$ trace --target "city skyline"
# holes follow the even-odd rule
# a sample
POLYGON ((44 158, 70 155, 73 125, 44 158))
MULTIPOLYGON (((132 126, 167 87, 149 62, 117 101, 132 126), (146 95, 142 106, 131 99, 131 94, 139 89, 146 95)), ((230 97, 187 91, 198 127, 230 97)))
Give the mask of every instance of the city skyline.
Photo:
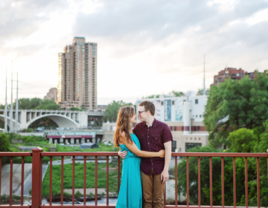
MULTIPOLYGON (((192 90, 196 91, 203 88, 203 55, 206 54, 206 85, 207 89, 213 82, 213 76, 226 67, 241 68, 246 71, 263 70, 268 69, 268 62, 266 49, 268 44, 267 33, 268 19, 265 14, 268 10, 268 1, 251 1, 181 1, 130 1, 126 2, 114 0, 112 1, 82 1, 78 4, 74 1, 59 1, 55 2, 41 1, 4 1, 0 3, 1 18, 0 23, 1 32, 0 43, 1 47, 0 54, 0 84, 0 103, 4 105, 5 62, 6 56, 16 59, 19 72, 19 98, 26 97, 44 97, 49 89, 57 86, 58 72, 57 54, 67 45, 74 36, 86 37, 88 41, 98 43, 98 104, 107 104, 115 100, 122 100, 128 102, 134 102, 139 98, 153 94, 167 93, 173 90, 186 92, 192 90)), ((7 101, 10 102, 10 95, 7 101)))

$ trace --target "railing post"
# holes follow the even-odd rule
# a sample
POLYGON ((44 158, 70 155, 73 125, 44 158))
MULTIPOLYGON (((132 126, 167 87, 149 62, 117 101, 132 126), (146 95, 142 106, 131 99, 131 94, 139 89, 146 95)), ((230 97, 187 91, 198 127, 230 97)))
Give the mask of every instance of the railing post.
POLYGON ((42 198, 42 161, 41 152, 43 152, 43 149, 38 147, 32 149, 32 204, 31 208, 39 208, 41 204, 42 198))

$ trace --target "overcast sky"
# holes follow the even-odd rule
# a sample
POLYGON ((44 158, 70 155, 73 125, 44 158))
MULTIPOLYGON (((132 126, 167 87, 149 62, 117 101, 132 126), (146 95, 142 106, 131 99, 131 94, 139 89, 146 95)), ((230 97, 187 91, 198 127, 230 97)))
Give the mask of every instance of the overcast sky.
MULTIPOLYGON (((122 100, 128 102, 135 102, 138 98, 149 95, 167 93, 173 90, 180 91, 198 90, 203 87, 203 58, 206 53, 206 86, 209 87, 212 82, 213 76, 226 67, 241 68, 249 72, 256 70, 262 71, 268 67, 268 0, 262 0, 156 0, 74 0, 50 0, 30 0, 24 1, 0 0, 0 103, 4 104, 5 88, 5 75, 6 59, 16 59, 14 68, 19 71, 19 97, 38 97, 43 98, 50 88, 57 86, 58 75, 57 54, 63 51, 64 46, 71 44, 74 36, 84 36, 88 42, 96 42, 98 46, 98 70, 97 74, 98 104, 107 104, 113 100, 122 100)), ((10 80, 11 65, 9 60, 8 67, 10 80)), ((10 103, 10 95, 7 99, 10 103)), ((11 89, 9 84, 9 95, 11 89)))

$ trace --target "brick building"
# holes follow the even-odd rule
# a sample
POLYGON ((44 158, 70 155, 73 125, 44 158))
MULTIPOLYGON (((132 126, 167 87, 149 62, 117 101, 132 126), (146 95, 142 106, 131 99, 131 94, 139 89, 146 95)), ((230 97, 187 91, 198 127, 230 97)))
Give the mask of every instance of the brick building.
POLYGON ((251 72, 247 72, 240 68, 239 69, 233 68, 225 68, 225 69, 220 71, 217 76, 216 74, 214 77, 214 83, 210 85, 212 86, 214 85, 218 85, 218 83, 222 83, 227 79, 229 79, 229 77, 233 80, 239 80, 246 76, 249 76, 249 79, 254 80, 257 76, 257 71, 251 72))

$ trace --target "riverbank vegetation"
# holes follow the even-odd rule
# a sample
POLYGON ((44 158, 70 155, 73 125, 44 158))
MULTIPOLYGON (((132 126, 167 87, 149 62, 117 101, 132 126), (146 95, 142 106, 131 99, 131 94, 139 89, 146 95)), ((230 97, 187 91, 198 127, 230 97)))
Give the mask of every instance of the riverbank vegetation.
MULTIPOLYGON (((258 74, 256 79, 250 80, 247 76, 239 81, 227 80, 223 83, 219 83, 219 86, 211 86, 207 103, 205 107, 204 122, 205 126, 209 133, 209 145, 204 147, 198 147, 188 150, 190 152, 212 152, 259 153, 263 153, 267 154, 268 144, 268 74, 258 74)), ((248 168, 248 206, 257 206, 257 158, 247 158, 248 168)), ((236 198, 237 206, 245 206, 245 158, 236 158, 235 162, 236 172, 236 198)), ((225 206, 233 206, 233 157, 226 157, 224 160, 224 196, 225 206)), ((221 171, 221 158, 217 157, 212 157, 213 206, 221 206, 222 202, 221 171)), ((190 205, 198 205, 198 157, 189 157, 189 183, 190 205)), ((201 157, 201 205, 210 205, 210 190, 209 157, 201 157)), ((260 206, 268 206, 268 162, 266 158, 259 158, 260 168, 260 206)), ((178 193, 182 194, 186 197, 186 158, 183 158, 181 163, 178 164, 178 193)))
MULTIPOLYGON (((61 165, 52 165, 52 196, 60 196, 61 192, 61 165)), ((118 172, 117 165, 117 157, 116 161, 109 163, 109 192, 116 193, 117 191, 118 172)), ((90 162, 86 164, 86 188, 95 188, 95 163, 90 162)), ((75 188, 84 188, 84 163, 75 163, 75 188)), ((63 189, 72 189, 72 185, 73 165, 71 164, 64 164, 64 170, 63 189)), ((98 163, 98 177, 97 188, 106 188, 106 163, 98 163)), ((50 173, 49 175, 50 166, 48 166, 47 172, 43 181, 42 186, 42 194, 45 198, 49 196, 50 173)), ((65 195, 69 195, 66 192, 65 195)), ((91 193, 87 193, 88 195, 91 193)))
MULTIPOLYGON (((89 149, 80 149, 80 146, 63 145, 57 144, 58 145, 50 144, 46 137, 38 136, 22 136, 18 134, 10 133, 4 134, 6 133, 0 133, 0 151, 5 152, 32 152, 28 150, 26 151, 22 151, 18 148, 25 146, 31 146, 38 147, 42 148, 44 152, 48 152, 52 151, 57 152, 117 152, 119 148, 115 148, 110 142, 106 145, 102 143, 98 144, 99 148, 89 149), (17 141, 17 143, 12 143, 12 139, 17 141)), ((21 157, 13 157, 13 163, 21 163, 22 159, 21 157)), ((7 164, 5 163, 10 163, 10 159, 7 157, 3 157, 2 160, 2 165, 7 164)), ((32 158, 30 157, 24 157, 24 162, 26 163, 30 163, 32 162, 32 158)), ((48 163, 49 161, 49 157, 43 157, 42 160, 43 163, 48 163)), ((53 161, 56 160, 60 160, 60 157, 52 157, 53 161)))

